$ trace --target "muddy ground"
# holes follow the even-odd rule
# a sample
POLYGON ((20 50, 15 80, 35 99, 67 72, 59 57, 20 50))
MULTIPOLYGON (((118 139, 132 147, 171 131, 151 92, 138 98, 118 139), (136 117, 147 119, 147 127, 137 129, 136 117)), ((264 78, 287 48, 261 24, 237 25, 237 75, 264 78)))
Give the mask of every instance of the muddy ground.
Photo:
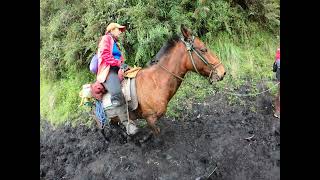
POLYGON ((47 124, 43 124, 44 129, 40 139, 40 179, 50 179, 101 180, 105 179, 116 180, 186 180, 215 179, 238 180, 275 180, 280 179, 280 120, 273 117, 272 109, 273 97, 269 94, 264 94, 254 98, 241 98, 245 103, 241 105, 229 105, 224 95, 218 93, 202 102, 185 105, 185 114, 179 119, 162 118, 159 122, 161 129, 160 143, 151 139, 141 145, 134 140, 129 141, 114 133, 111 137, 111 143, 107 145, 99 132, 95 127, 89 128, 83 125, 76 128, 68 126, 54 130, 47 124))

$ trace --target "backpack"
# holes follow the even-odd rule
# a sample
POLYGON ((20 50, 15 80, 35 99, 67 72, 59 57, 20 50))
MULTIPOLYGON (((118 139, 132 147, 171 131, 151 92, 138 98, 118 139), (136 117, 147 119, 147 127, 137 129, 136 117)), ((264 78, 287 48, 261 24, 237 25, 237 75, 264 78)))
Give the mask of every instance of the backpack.
POLYGON ((89 68, 92 73, 97 74, 98 70, 98 57, 96 53, 91 60, 90 65, 90 67, 89 68))

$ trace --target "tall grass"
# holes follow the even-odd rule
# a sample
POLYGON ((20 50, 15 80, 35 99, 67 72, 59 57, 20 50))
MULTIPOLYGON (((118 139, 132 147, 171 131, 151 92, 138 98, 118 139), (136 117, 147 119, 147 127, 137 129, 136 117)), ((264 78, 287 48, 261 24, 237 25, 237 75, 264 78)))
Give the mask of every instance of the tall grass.
POLYGON ((68 78, 53 82, 51 82, 41 77, 40 88, 40 113, 42 117, 47 120, 51 123, 55 125, 60 124, 68 120, 74 119, 79 116, 84 109, 81 107, 77 107, 80 103, 79 92, 83 84, 90 82, 92 82, 93 76, 89 72, 85 71, 80 71, 75 74, 71 74, 68 78))

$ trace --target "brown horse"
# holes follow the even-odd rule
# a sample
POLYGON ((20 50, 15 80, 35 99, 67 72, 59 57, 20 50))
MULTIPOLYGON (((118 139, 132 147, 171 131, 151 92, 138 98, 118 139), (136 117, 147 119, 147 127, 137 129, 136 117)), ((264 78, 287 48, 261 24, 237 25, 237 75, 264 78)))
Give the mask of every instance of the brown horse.
POLYGON ((133 120, 140 118, 145 119, 155 135, 159 134, 160 130, 156 125, 157 120, 165 114, 168 103, 178 89, 185 75, 189 71, 193 71, 209 78, 210 83, 222 80, 226 72, 224 67, 216 55, 211 52, 200 39, 194 37, 189 29, 182 25, 181 30, 183 37, 175 36, 164 45, 156 56, 156 63, 139 71, 136 77, 136 86, 138 101, 138 108, 134 113, 130 112, 130 119, 133 120))

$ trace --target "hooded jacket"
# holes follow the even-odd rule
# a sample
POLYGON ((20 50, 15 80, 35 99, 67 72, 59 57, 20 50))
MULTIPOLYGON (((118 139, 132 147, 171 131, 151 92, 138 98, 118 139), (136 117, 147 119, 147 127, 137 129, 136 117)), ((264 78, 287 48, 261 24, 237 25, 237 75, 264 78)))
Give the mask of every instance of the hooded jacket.
POLYGON ((121 55, 119 60, 115 58, 113 54, 113 50, 115 43, 115 41, 110 33, 106 33, 101 39, 98 49, 98 67, 97 80, 101 83, 103 83, 106 79, 107 76, 109 72, 110 66, 115 66, 120 68, 121 65, 124 61, 124 59, 122 55, 121 55))

